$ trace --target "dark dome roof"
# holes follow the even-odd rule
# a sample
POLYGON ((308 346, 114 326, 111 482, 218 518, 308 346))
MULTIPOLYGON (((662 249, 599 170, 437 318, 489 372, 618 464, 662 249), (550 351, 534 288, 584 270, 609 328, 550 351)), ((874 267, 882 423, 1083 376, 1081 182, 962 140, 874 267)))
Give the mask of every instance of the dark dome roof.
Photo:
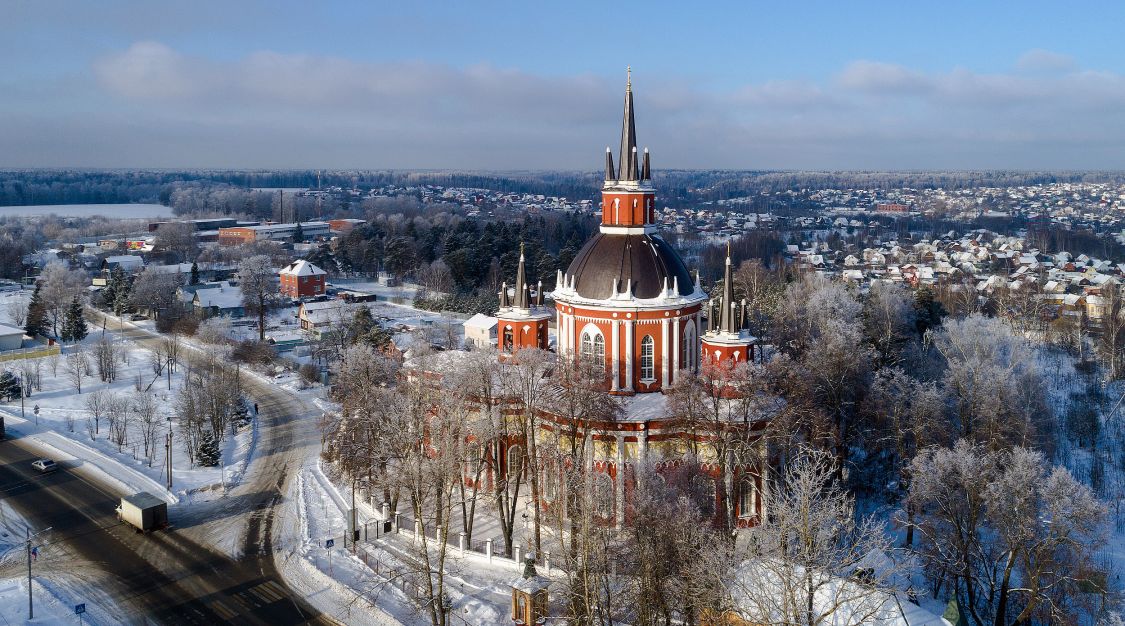
POLYGON ((613 281, 617 279, 619 292, 623 292, 631 279, 632 296, 641 299, 651 299, 661 296, 666 277, 669 290, 676 284, 680 296, 688 296, 694 292, 693 279, 679 256, 671 246, 659 237, 642 234, 635 235, 598 233, 580 250, 565 273, 572 278, 578 295, 584 298, 602 300, 613 296, 613 281))

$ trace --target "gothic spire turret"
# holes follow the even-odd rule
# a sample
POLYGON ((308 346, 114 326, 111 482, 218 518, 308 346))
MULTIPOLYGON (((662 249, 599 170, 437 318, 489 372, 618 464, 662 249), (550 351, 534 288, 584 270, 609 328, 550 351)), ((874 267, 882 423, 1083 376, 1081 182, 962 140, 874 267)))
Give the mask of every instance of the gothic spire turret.
POLYGON ((605 181, 612 181, 616 180, 616 173, 615 173, 613 157, 611 149, 607 145, 606 150, 605 181))
POLYGON ((732 277, 732 263, 730 247, 730 243, 728 240, 727 247, 727 252, 724 271, 724 282, 722 299, 720 303, 720 332, 734 332, 739 330, 736 326, 735 306, 732 277))
POLYGON ((627 86, 625 96, 621 142, 618 162, 620 167, 619 180, 624 181, 638 181, 636 154, 636 136, 633 107, 633 95, 631 89, 631 68, 627 68, 627 86))
POLYGON ((526 279, 524 249, 524 245, 521 241, 520 250, 520 254, 515 287, 515 296, 516 298, 515 307, 522 309, 530 309, 529 295, 529 291, 526 279))

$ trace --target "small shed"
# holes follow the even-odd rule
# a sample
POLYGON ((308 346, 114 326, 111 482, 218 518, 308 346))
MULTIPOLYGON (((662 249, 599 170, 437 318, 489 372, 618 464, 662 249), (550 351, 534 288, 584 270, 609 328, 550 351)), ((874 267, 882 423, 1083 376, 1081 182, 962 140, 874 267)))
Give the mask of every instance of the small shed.
POLYGON ((24 335, 24 329, 5 324, 0 324, 0 352, 14 350, 21 348, 24 335))

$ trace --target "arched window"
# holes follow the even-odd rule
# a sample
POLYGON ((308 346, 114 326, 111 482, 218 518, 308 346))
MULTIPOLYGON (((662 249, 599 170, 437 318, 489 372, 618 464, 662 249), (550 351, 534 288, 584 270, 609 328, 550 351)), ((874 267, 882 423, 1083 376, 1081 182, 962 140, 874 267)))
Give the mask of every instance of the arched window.
POLYGON ((513 332, 511 327, 505 327, 503 333, 502 350, 506 353, 512 353, 514 341, 513 340, 513 332))
POLYGON ((640 360, 641 380, 655 380, 654 361, 654 340, 652 336, 646 334, 641 341, 640 360))
POLYGON ((753 479, 747 478, 740 481, 739 492, 739 517, 746 518, 752 517, 756 515, 756 506, 757 494, 753 479))
POLYGON ((521 447, 517 445, 513 445, 508 448, 507 455, 507 461, 506 465, 507 473, 509 479, 518 479, 521 473, 523 466, 523 452, 521 447))
POLYGON ((697 353, 697 349, 695 337, 695 327, 693 322, 689 321, 685 326, 681 343, 680 369, 690 369, 694 367, 697 353))
POLYGON ((614 484, 612 479, 608 474, 600 473, 595 475, 593 489, 594 504, 597 517, 608 519, 612 517, 614 512, 614 484))
POLYGON ((554 501, 557 495, 559 479, 558 472, 556 467, 548 466, 544 474, 544 499, 548 502, 554 501))
POLYGON ((599 371, 604 371, 605 363, 605 345, 603 337, 597 332, 586 331, 582 334, 580 354, 583 360, 591 364, 599 371))

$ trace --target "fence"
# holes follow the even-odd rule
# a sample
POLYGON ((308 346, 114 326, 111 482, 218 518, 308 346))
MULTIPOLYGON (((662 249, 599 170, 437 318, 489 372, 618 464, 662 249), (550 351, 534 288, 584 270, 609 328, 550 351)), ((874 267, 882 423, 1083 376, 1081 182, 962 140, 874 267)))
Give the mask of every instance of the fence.
POLYGON ((32 348, 24 348, 8 351, 0 352, 0 362, 43 357, 60 354, 60 345, 56 345, 36 347, 32 348))
MULTIPOLYGON (((521 558, 527 554, 527 548, 517 543, 513 545, 512 554, 508 555, 503 539, 498 537, 468 542, 463 532, 458 532, 451 528, 448 536, 444 538, 448 549, 451 553, 492 563, 509 565, 514 571, 522 571, 524 566, 521 558)), ((441 541, 438 529, 425 526, 400 513, 390 513, 387 520, 393 522, 389 535, 397 535, 404 540, 417 541, 423 534, 429 541, 441 541)), ((537 564, 548 576, 552 570, 561 570, 558 563, 552 559, 552 551, 544 551, 537 559, 537 564)), ((368 543, 386 535, 378 532, 361 532, 362 541, 368 543)), ((360 531, 366 530, 361 526, 360 531)))

